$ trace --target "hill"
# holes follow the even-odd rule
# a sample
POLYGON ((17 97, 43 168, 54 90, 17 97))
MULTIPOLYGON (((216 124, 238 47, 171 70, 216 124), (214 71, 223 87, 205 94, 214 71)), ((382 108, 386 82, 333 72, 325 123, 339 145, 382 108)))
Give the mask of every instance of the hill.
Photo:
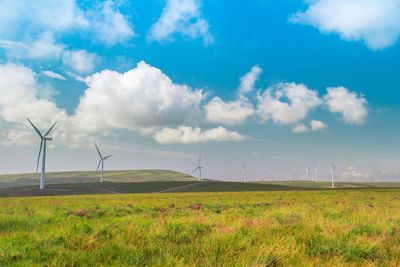
MULTIPOLYGON (((196 181, 197 179, 189 175, 183 173, 167 170, 120 170, 116 171, 104 171, 104 182, 156 182, 179 181, 196 181)), ((100 173, 93 171, 77 171, 75 172, 58 172, 46 173, 46 185, 52 184, 75 183, 83 183, 98 182, 100 173)), ((35 174, 29 173, 27 174, 20 174, 0 175, 0 187, 15 187, 35 185, 39 185, 40 174, 35 174)))

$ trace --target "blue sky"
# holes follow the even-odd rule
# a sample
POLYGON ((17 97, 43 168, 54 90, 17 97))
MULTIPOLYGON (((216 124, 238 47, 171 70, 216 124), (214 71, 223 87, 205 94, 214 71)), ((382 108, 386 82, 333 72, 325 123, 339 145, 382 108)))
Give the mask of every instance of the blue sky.
POLYGON ((340 179, 355 179, 354 169, 359 167, 362 179, 391 180, 400 178, 399 148, 400 45, 398 41, 400 33, 400 0, 390 0, 240 1, 159 0, 149 1, 76 1, 72 0, 31 2, 5 0, 0 3, 0 146, 0 173, 27 172, 34 170, 39 140, 24 118, 29 117, 43 130, 55 121, 59 121, 49 148, 48 171, 90 170, 96 167, 97 156, 92 144, 96 141, 101 149, 116 156, 105 165, 110 169, 166 168, 188 173, 194 168, 198 151, 203 150, 206 177, 239 180, 243 164, 247 166, 249 179, 287 178, 304 179, 307 167, 313 168, 315 161, 320 165, 322 179, 329 179, 329 163, 334 160, 340 179))

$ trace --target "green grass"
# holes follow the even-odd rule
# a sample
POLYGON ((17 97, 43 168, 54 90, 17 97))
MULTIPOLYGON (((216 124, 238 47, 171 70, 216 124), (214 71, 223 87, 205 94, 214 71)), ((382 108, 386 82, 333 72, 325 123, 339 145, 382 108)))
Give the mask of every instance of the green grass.
MULTIPOLYGON (((351 190, 332 190, 248 192, 143 194, 95 195, 23 198, 0 198, 0 265, 40 266, 47 265, 79 266, 110 265, 125 266, 146 265, 183 266, 255 266, 259 265, 280 266, 295 266, 314 265, 323 266, 364 265, 394 266, 400 264, 400 189, 373 189, 351 190)), ((212 183, 197 185, 208 186, 212 183)))
MULTIPOLYGON (((197 179, 185 174, 173 171, 165 170, 125 170, 121 171, 104 171, 104 181, 109 182, 150 182, 183 181, 196 181, 197 179)), ((64 172, 46 173, 46 184, 78 183, 98 182, 100 174, 99 172, 89 171, 81 171, 79 172, 64 172)), ((0 187, 13 187, 20 186, 39 185, 40 174, 13 174, 11 175, 0 175, 0 187)))

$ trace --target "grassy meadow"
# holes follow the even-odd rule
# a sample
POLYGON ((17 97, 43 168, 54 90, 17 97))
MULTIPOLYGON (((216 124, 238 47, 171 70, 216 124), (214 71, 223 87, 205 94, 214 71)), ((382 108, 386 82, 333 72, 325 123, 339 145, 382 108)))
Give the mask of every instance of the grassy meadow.
POLYGON ((400 264, 400 191, 396 189, 367 189, 361 190, 340 190, 282 191, 258 192, 229 192, 97 195, 17 198, 0 198, 0 265, 27 265, 32 266, 55 265, 78 266, 110 265, 129 266, 135 265, 194 266, 243 266, 268 265, 272 266, 293 265, 299 266, 310 265, 329 266, 352 265, 367 265, 394 266, 400 264))

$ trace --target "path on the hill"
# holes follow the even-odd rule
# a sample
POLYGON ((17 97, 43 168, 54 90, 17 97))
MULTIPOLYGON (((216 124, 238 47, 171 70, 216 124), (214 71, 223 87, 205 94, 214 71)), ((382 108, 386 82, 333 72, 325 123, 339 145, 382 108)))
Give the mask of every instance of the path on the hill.
POLYGON ((113 191, 109 189, 105 188, 102 188, 99 190, 113 194, 121 194, 119 192, 113 191))
POLYGON ((185 188, 197 185, 205 182, 197 182, 195 183, 189 184, 175 187, 166 189, 165 189, 154 193, 164 193, 174 191, 185 188))

